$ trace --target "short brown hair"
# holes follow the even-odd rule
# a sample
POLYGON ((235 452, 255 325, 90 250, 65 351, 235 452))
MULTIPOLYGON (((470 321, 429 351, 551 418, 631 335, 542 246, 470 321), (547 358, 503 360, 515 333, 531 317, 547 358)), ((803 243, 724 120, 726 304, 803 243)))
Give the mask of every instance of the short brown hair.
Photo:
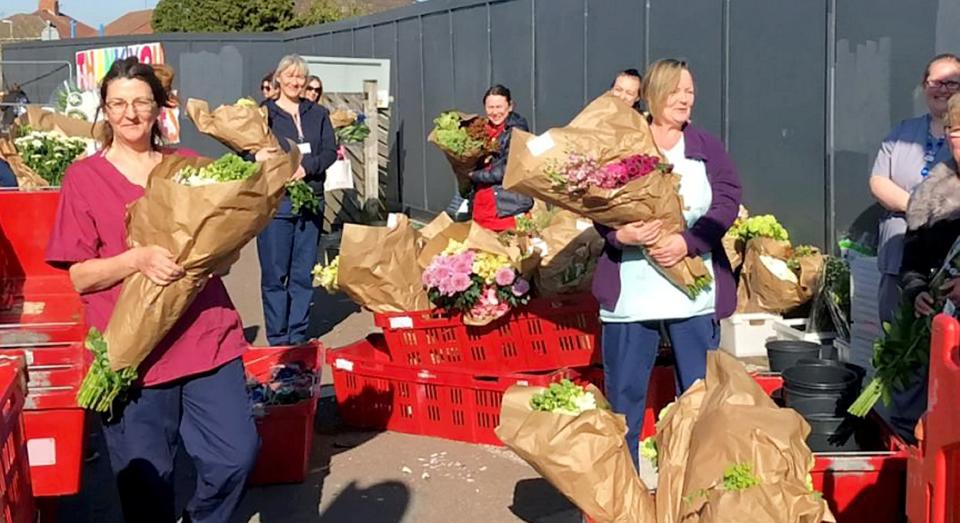
POLYGON ((945 128, 952 129, 960 127, 960 93, 954 93, 949 99, 947 105, 947 110, 945 116, 945 128))
POLYGON ((921 83, 925 84, 929 77, 932 66, 936 63, 942 61, 951 61, 957 64, 960 64, 960 56, 950 53, 942 53, 932 58, 927 64, 925 68, 921 83))
POLYGON ((643 75, 642 93, 646 104, 651 114, 656 115, 660 113, 666 104, 667 99, 676 88, 680 80, 681 71, 686 70, 690 72, 686 62, 674 59, 663 59, 651 64, 643 75))
MULTIPOLYGON (((157 76, 154 68, 150 65, 139 62, 138 57, 129 57, 115 61, 101 82, 100 89, 100 111, 104 111, 109 84, 118 79, 129 79, 142 81, 148 85, 152 93, 156 107, 169 107, 169 101, 168 92, 157 76)), ((162 148, 162 134, 159 122, 155 120, 151 129, 151 146, 153 150, 158 151, 162 148)), ((108 120, 103 127, 99 139, 103 148, 107 148, 112 145, 114 137, 113 130, 108 120)))

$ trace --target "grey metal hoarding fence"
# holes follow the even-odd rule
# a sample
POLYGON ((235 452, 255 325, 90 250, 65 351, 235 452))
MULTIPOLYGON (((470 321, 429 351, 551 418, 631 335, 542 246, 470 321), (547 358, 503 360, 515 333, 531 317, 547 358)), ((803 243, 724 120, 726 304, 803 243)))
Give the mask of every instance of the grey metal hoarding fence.
MULTIPOLYGON (((936 53, 960 49, 960 3, 955 0, 815 0, 804 2, 773 0, 435 0, 384 13, 276 34, 173 34, 5 45, 5 60, 69 60, 77 50, 151 41, 162 42, 168 62, 178 69, 178 88, 183 96, 202 97, 218 104, 256 93, 259 79, 288 51, 311 55, 391 59, 391 166, 386 196, 391 207, 401 206, 417 215, 443 210, 453 193, 453 180, 443 157, 425 139, 436 113, 449 108, 480 111, 482 93, 493 82, 512 88, 519 112, 528 118, 537 133, 566 122, 587 102, 604 91, 620 68, 638 67, 662 57, 682 57, 692 65, 698 87, 694 121, 723 138, 744 182, 744 202, 755 213, 775 212, 798 241, 826 245, 849 228, 871 232, 878 211, 867 191, 866 178, 881 139, 896 122, 924 111, 918 82, 925 62, 936 53)), ((6 66, 7 80, 25 82, 45 72, 41 66, 6 66)), ((49 77, 26 85, 29 96, 45 100, 62 78, 49 77)), ((202 152, 215 152, 215 143, 200 138, 189 125, 183 128, 184 141, 202 152)))

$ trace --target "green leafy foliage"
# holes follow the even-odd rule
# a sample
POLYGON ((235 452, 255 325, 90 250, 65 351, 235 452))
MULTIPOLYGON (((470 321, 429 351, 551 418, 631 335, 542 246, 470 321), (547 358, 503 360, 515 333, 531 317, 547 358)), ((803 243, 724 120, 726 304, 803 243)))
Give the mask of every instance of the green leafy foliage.
POLYGON ((302 209, 317 215, 320 211, 321 200, 311 187, 301 179, 288 184, 286 188, 287 194, 291 201, 292 211, 295 214, 301 214, 302 209))
POLYGON ((569 380, 565 379, 557 383, 553 383, 544 390, 534 395, 530 401, 531 410, 570 415, 578 415, 584 411, 597 409, 596 398, 582 386, 576 384, 569 380))
POLYGON ((93 353, 94 359, 81 385, 77 395, 77 403, 80 407, 97 412, 111 412, 114 401, 122 395, 137 379, 137 370, 132 368, 125 368, 118 372, 111 369, 107 354, 107 344, 99 330, 91 327, 85 340, 85 347, 93 353))
POLYGON ((336 21, 346 18, 366 14, 367 10, 361 2, 354 0, 347 2, 338 2, 334 0, 314 0, 306 11, 298 15, 293 0, 160 0, 154 9, 152 25, 155 32, 257 32, 280 31, 336 21))
POLYGON ((452 153, 458 155, 464 155, 472 151, 476 151, 484 146, 484 142, 471 137, 465 128, 461 127, 461 121, 459 113, 455 111, 448 111, 440 114, 434 121, 436 138, 440 146, 452 153))
POLYGON ((255 174, 258 168, 255 163, 246 161, 234 154, 230 153, 224 155, 212 163, 202 167, 198 167, 190 165, 180 169, 175 177, 175 181, 184 185, 197 186, 243 180, 255 174))
POLYGON ((741 491, 756 486, 760 484, 760 479, 754 474, 752 465, 748 463, 743 463, 730 466, 724 473, 723 480, 723 489, 727 491, 741 491))
POLYGON ((713 279, 709 273, 696 278, 693 284, 687 286, 687 294, 692 299, 710 288, 713 282, 713 279))
POLYGON ((339 128, 335 132, 337 138, 340 143, 355 143, 364 141, 369 135, 371 131, 364 121, 359 121, 347 126, 339 128))
POLYGON ((744 220, 737 220, 731 228, 729 233, 745 241, 758 237, 771 238, 780 241, 789 241, 789 235, 785 228, 781 225, 773 215, 759 215, 757 216, 752 216, 744 220))

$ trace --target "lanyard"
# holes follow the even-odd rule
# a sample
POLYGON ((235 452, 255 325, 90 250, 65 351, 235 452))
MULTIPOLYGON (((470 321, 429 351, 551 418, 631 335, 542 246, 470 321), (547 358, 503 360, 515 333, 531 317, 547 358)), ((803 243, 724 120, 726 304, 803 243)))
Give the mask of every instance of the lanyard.
POLYGON ((925 178, 928 175, 931 168, 944 143, 944 138, 935 139, 930 132, 929 128, 930 124, 930 117, 928 114, 927 121, 927 125, 926 140, 923 159, 924 165, 920 172, 921 177, 925 178))

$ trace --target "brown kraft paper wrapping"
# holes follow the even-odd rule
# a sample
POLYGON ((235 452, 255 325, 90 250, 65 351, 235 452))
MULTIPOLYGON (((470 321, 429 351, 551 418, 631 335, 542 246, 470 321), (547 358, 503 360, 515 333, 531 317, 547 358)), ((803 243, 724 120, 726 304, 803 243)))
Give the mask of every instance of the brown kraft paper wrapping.
POLYGON ((138 271, 125 279, 117 303, 104 334, 108 347, 108 358, 113 369, 136 368, 161 341, 181 317, 212 274, 223 272, 236 259, 241 248, 267 225, 274 215, 285 187, 300 162, 299 150, 294 148, 289 155, 278 155, 260 164, 259 171, 246 180, 193 187, 178 184, 171 179, 183 167, 189 165, 201 166, 211 163, 211 159, 168 156, 150 173, 144 195, 129 206, 126 220, 128 244, 132 247, 155 245, 165 248, 174 254, 174 261, 185 269, 186 276, 167 286, 158 286, 138 271))
POLYGON ((603 239, 589 221, 581 219, 568 211, 559 211, 550 224, 541 231, 540 238, 546 245, 546 253, 541 258, 539 267, 535 278, 536 286, 540 296, 548 297, 553 295, 586 292, 590 290, 596 264, 604 245, 603 239))
MULTIPOLYGON (((637 154, 645 154, 662 158, 653 140, 648 124, 642 116, 611 95, 603 95, 592 102, 566 127, 551 129, 539 137, 519 130, 513 130, 504 183, 505 189, 543 200, 605 225, 616 228, 637 221, 661 220, 665 236, 685 230, 682 199, 679 195, 679 174, 656 171, 616 189, 589 188, 580 196, 569 195, 564 189, 556 187, 543 170, 553 162, 562 161, 572 151, 589 152, 603 165, 637 154)), ((701 258, 687 258, 671 268, 657 267, 663 275, 683 290, 709 272, 701 258)))
MULTIPOLYGON (((684 409, 677 407, 667 414, 663 422, 676 424, 693 421, 691 430, 679 433, 685 440, 681 442, 671 441, 678 434, 662 435, 666 447, 672 449, 687 445, 682 483, 678 482, 678 476, 664 478, 662 469, 657 498, 659 511, 663 489, 675 494, 680 492, 679 513, 671 510, 678 506, 676 496, 662 509, 660 522, 757 521, 808 523, 834 520, 825 501, 807 489, 806 479, 814 463, 814 456, 804 442, 811 428, 794 410, 778 408, 735 358, 719 351, 708 353, 706 378, 702 389, 687 391, 700 404, 698 409, 684 409), (750 464, 761 485, 736 492, 722 490, 722 480, 726 469, 737 464, 750 464), (778 516, 770 520, 769 512, 776 508, 778 516)), ((683 453, 670 456, 672 463, 683 453)))
POLYGON ((95 123, 71 117, 64 114, 45 110, 37 105, 28 105, 25 119, 27 124, 34 130, 60 133, 66 136, 96 140, 100 139, 105 123, 101 121, 95 123))
POLYGON ((417 257, 418 234, 409 223, 409 219, 403 215, 398 215, 398 222, 395 227, 373 227, 346 223, 343 230, 340 247, 340 268, 338 272, 338 284, 341 291, 345 293, 356 303, 374 312, 384 313, 417 311, 429 309, 430 304, 422 282, 422 271, 418 264, 410 262, 417 257))
MULTIPOLYGON (((478 168, 478 163, 487 155, 486 151, 482 148, 475 150, 467 151, 464 155, 459 155, 447 150, 437 142, 435 129, 432 129, 427 138, 428 142, 432 143, 438 147, 443 153, 450 165, 456 177, 458 185, 461 195, 471 187, 470 173, 478 168)), ((478 115, 459 112, 462 128, 478 117, 478 115)))
POLYGON ((597 523, 652 523, 656 521, 656 507, 653 499, 637 474, 625 441, 626 427, 624 417, 609 410, 609 405, 598 390, 591 385, 586 388, 595 395, 599 408, 574 416, 532 410, 529 405, 531 397, 544 388, 517 385, 508 389, 503 398, 500 420, 496 433, 503 443, 512 450, 597 523))
POLYGON ((8 164, 13 172, 17 180, 18 188, 23 191, 28 191, 42 188, 49 187, 49 183, 28 166, 18 152, 13 142, 10 138, 0 138, 0 159, 5 160, 8 164))
POLYGON ((255 153, 261 149, 280 147, 277 139, 269 129, 266 108, 234 105, 223 105, 211 112, 207 101, 195 99, 188 99, 186 106, 186 110, 189 117, 194 123, 199 131, 216 139, 232 150, 238 152, 250 152, 255 153))
POLYGON ((430 222, 423 227, 418 231, 421 237, 425 241, 429 241, 440 233, 449 226, 454 223, 453 221, 446 212, 441 212, 430 222))
POLYGON ((824 263, 823 256, 819 253, 799 258, 798 283, 780 279, 767 268, 760 259, 761 254, 786 261, 791 258, 793 250, 789 243, 766 238, 754 238, 747 243, 737 292, 738 306, 737 311, 746 313, 763 312, 778 314, 789 311, 809 301, 815 293, 820 272, 824 263))

